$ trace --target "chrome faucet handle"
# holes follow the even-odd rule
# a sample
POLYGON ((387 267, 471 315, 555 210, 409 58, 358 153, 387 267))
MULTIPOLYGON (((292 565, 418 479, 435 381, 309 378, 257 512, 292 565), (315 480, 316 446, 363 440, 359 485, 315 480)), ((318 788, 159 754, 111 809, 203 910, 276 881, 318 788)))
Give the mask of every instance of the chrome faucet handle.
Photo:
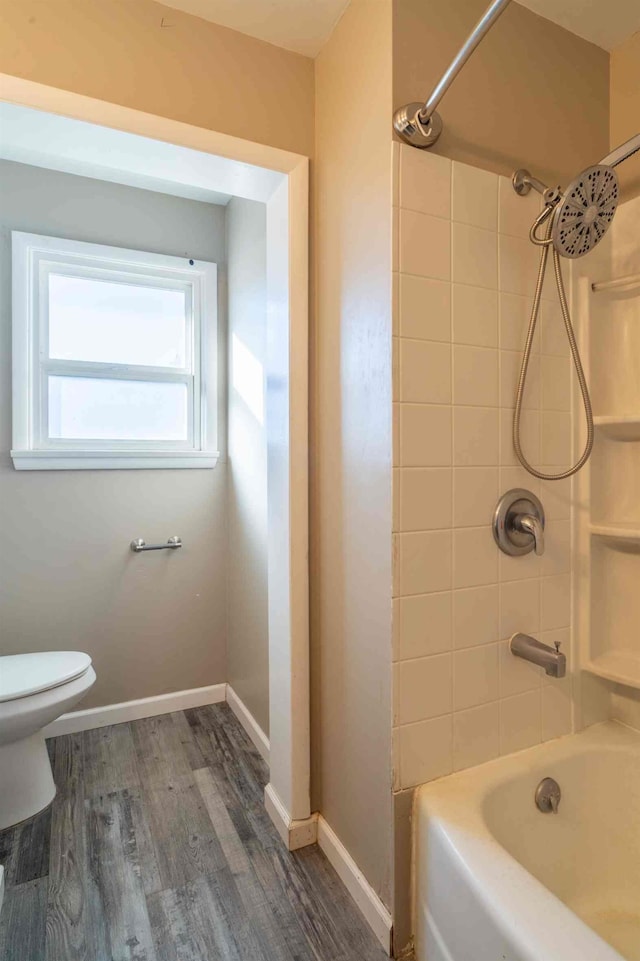
POLYGON ((543 505, 534 493, 525 489, 513 488, 502 495, 495 509, 493 520, 493 536, 500 549, 509 556, 521 556, 533 551, 540 556, 544 551, 544 537, 545 517, 543 505))
POLYGON ((532 514, 518 514, 514 521, 514 526, 519 530, 531 534, 534 540, 534 549, 537 556, 543 555, 545 546, 544 541, 544 527, 539 518, 532 514))

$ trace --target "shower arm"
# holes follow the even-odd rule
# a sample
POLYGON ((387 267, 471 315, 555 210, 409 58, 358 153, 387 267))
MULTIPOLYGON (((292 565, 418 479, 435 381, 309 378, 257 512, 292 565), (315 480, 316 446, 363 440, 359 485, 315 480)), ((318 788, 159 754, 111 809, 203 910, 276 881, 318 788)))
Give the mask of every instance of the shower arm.
POLYGON ((549 187, 533 175, 525 168, 520 168, 513 173, 512 180, 513 188, 518 195, 525 196, 530 192, 531 188, 535 189, 543 198, 547 206, 553 206, 561 199, 562 193, 560 187, 549 187))
POLYGON ((401 107, 395 112, 393 121, 394 127, 399 136, 408 143, 419 148, 430 147, 438 140, 443 127, 442 121, 436 109, 445 94, 480 42, 509 4, 511 0, 493 0, 474 28, 467 40, 447 69, 425 103, 414 102, 401 107))

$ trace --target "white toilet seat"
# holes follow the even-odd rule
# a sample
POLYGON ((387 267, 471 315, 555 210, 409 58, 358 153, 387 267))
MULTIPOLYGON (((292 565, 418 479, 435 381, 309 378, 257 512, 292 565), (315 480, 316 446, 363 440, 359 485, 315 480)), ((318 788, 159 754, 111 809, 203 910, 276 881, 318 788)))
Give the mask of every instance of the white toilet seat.
POLYGON ((48 652, 32 654, 0 656, 0 830, 23 821, 41 811, 54 799, 55 789, 44 733, 47 725, 72 708, 85 696, 96 680, 90 657, 82 652, 48 652))
POLYGON ((72 651, 56 651, 4 656, 0 657, 0 703, 14 700, 52 689, 69 682, 85 674, 92 665, 91 657, 87 653, 72 651))

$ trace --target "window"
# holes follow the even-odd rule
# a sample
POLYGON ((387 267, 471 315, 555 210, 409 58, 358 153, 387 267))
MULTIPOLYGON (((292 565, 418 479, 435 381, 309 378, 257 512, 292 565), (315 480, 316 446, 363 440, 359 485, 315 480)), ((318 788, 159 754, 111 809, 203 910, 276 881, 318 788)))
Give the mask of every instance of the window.
POLYGON ((216 265, 173 257, 13 232, 13 461, 17 469, 214 467, 216 462, 216 265))

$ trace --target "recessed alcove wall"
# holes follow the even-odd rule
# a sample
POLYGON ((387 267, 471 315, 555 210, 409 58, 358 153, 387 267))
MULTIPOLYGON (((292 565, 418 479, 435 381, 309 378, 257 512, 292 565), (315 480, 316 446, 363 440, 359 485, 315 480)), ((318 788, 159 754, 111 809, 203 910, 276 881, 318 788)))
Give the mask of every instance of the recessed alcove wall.
MULTIPOLYGON (((591 340, 591 374, 594 411, 596 415, 619 416, 640 415, 640 286, 607 291, 602 291, 594 294, 590 312, 591 340)), ((633 273, 633 267, 624 265, 631 260, 629 253, 625 256, 618 254, 618 217, 623 217, 620 232, 622 239, 626 234, 628 216, 625 208, 634 205, 633 201, 621 206, 611 229, 613 233, 611 248, 611 277, 620 277, 633 273)), ((639 231, 636 224, 636 239, 639 231)))
POLYGON ((640 479, 640 441, 617 441, 606 436, 602 430, 598 430, 595 443, 591 471, 591 521, 596 524, 603 523, 636 523, 640 528, 640 486, 631 479, 640 479))
POLYGON ((595 538, 591 552, 592 595, 591 655, 598 660, 610 653, 630 655, 640 654, 640 639, 637 631, 640 620, 640 592, 637 587, 640 574, 640 550, 637 546, 627 545, 604 538, 595 538))

